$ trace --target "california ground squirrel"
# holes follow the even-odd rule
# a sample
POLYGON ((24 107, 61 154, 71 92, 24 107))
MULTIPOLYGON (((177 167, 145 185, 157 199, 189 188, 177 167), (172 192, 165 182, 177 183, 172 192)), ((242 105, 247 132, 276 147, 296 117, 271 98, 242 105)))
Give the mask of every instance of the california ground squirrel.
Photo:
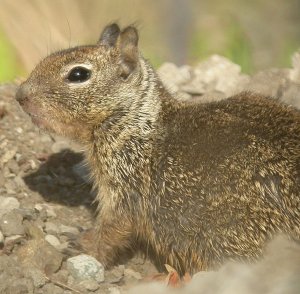
POLYGON ((82 143, 86 151, 86 159, 90 167, 94 185, 98 192, 99 212, 96 221, 95 243, 99 260, 107 266, 116 263, 123 253, 139 250, 150 256, 157 265, 169 264, 181 273, 210 269, 229 259, 252 259, 260 255, 266 241, 278 233, 285 233, 294 238, 300 239, 300 113, 293 108, 266 97, 246 92, 221 101, 202 104, 183 103, 175 100, 164 87, 151 66, 138 52, 138 32, 132 25, 121 31, 117 24, 106 26, 97 45, 75 47, 52 54, 40 63, 18 90, 16 98, 35 123, 43 129, 67 136, 82 143))

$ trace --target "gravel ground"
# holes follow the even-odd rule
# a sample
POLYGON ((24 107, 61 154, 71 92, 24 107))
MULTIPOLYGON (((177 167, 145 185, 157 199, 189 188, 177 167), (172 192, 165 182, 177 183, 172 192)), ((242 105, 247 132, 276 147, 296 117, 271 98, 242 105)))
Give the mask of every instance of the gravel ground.
MULTIPOLYGON (((143 278, 157 273, 156 269, 147 261, 139 257, 134 258, 126 264, 104 272, 103 266, 89 256, 81 255, 71 258, 66 253, 69 241, 76 238, 82 231, 91 228, 95 209, 91 187, 85 177, 87 173, 80 163, 84 159, 79 146, 62 138, 44 133, 34 126, 29 118, 21 109, 14 99, 17 86, 13 84, 0 85, 0 293, 47 293, 51 294, 70 293, 124 293, 130 288, 140 283, 143 278)), ((194 67, 186 66, 179 68, 172 64, 164 64, 158 71, 167 87, 181 99, 200 102, 224 98, 241 90, 255 90, 299 107, 300 103, 300 53, 293 56, 293 69, 272 69, 258 73, 251 77, 241 73, 239 66, 222 57, 214 56, 194 67)))

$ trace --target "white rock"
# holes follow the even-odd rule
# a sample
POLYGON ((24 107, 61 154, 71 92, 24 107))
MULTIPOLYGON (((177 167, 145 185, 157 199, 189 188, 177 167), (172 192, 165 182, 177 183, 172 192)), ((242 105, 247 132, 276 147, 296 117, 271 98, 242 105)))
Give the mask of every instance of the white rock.
POLYGON ((211 90, 219 91, 228 95, 232 94, 238 86, 247 82, 249 78, 245 75, 241 75, 241 69, 239 65, 235 64, 226 58, 218 55, 213 55, 197 65, 194 70, 194 77, 191 82, 186 85, 187 88, 194 89, 194 93, 204 93, 211 90))
POLYGON ((49 235, 49 234, 45 236, 45 240, 49 243, 56 248, 60 246, 61 244, 59 240, 56 236, 52 235, 49 235))
POLYGON ((75 280, 83 281, 84 280, 94 280, 100 283, 104 281, 104 266, 93 257, 88 255, 82 254, 77 256, 69 258, 67 261, 67 268, 68 270, 75 280))
POLYGON ((177 92, 178 91, 180 86, 190 80, 191 76, 191 68, 188 66, 177 67, 175 64, 171 63, 164 63, 157 71, 159 76, 166 87, 173 92, 177 92))

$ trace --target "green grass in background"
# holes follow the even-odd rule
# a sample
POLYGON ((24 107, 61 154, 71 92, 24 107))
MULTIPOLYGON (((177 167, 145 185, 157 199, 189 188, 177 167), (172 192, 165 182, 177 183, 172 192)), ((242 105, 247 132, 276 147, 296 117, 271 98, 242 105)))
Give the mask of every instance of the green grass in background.
POLYGON ((282 50, 280 53, 279 57, 278 62, 277 61, 279 67, 291 67, 292 62, 291 64, 292 57, 295 52, 299 51, 300 47, 300 41, 290 40, 288 40, 284 45, 282 50))
POLYGON ((190 48, 190 53, 192 60, 200 61, 207 58, 213 54, 218 54, 226 57, 235 63, 240 65, 243 72, 248 73, 252 73, 254 69, 253 68, 253 64, 251 52, 251 44, 250 42, 240 27, 237 22, 232 21, 225 26, 223 39, 220 43, 220 46, 216 49, 213 41, 215 37, 213 33, 203 31, 195 34, 192 40, 190 48))
POLYGON ((14 49, 10 44, 1 31, 0 32, 0 82, 5 82, 10 81, 17 77, 21 72, 20 66, 18 66, 18 64, 15 50, 14 49))
POLYGON ((253 65, 251 44, 250 41, 240 27, 237 22, 232 22, 225 31, 226 37, 226 45, 224 50, 223 55, 229 59, 233 62, 240 65, 243 72, 246 73, 253 73, 254 70, 253 65))

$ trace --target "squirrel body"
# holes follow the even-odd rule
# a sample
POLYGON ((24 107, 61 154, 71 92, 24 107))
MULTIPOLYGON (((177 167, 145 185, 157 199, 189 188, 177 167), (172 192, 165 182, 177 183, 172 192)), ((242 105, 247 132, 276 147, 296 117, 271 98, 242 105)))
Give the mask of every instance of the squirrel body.
POLYGON ((136 29, 130 26, 121 31, 116 24, 106 26, 97 45, 76 47, 55 53, 44 59, 20 87, 17 94, 17 100, 37 125, 44 129, 64 135, 81 142, 85 149, 99 203, 99 211, 95 221, 95 254, 102 263, 107 266, 117 263, 122 256, 140 250, 150 257, 159 268, 168 263, 181 274, 216 268, 227 259, 240 259, 251 260, 260 256, 265 245, 274 235, 282 233, 300 240, 300 112, 294 108, 254 93, 244 92, 224 100, 201 104, 195 104, 177 101, 164 87, 151 66, 138 52, 138 35, 136 29))

